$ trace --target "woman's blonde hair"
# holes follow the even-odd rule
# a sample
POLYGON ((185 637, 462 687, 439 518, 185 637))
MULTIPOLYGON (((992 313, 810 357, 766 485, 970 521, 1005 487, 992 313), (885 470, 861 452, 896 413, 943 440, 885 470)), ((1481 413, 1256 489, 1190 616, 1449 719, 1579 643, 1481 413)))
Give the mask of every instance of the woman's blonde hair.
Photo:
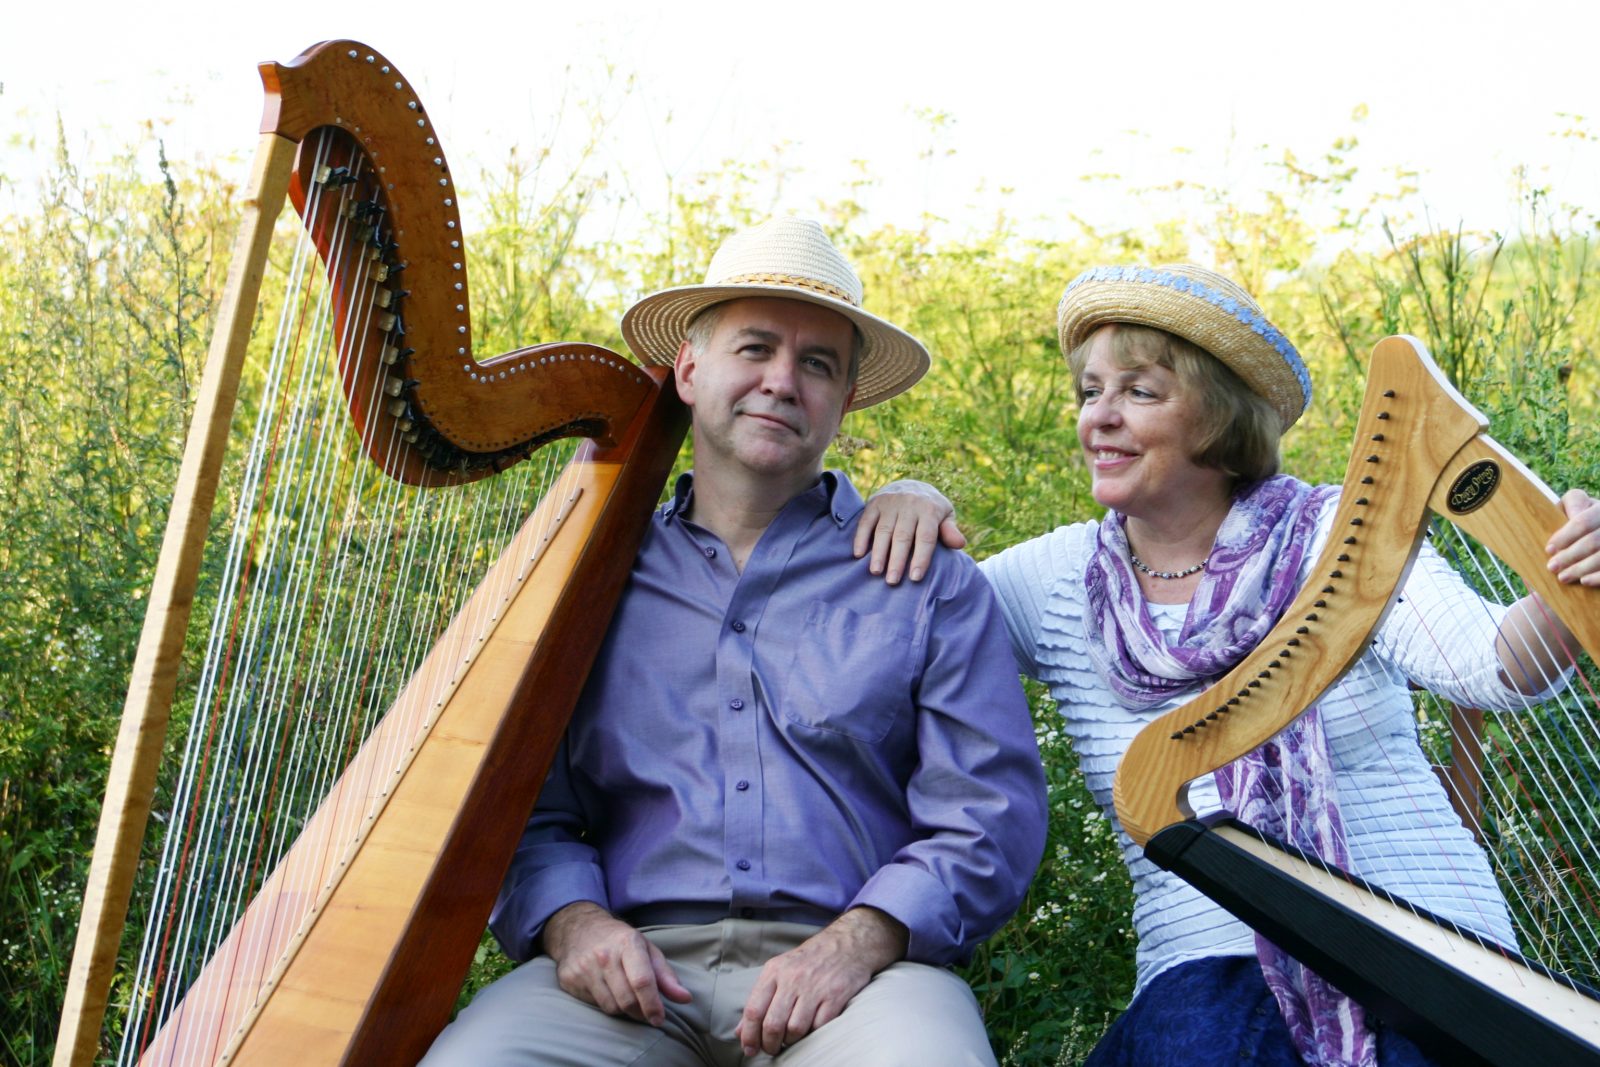
POLYGON ((1110 323, 1090 333, 1067 357, 1081 404, 1083 375, 1093 341, 1101 332, 1110 331, 1110 357, 1122 369, 1153 365, 1172 370, 1185 390, 1194 390, 1201 399, 1200 434, 1190 459, 1200 466, 1221 470, 1241 483, 1254 483, 1277 473, 1279 466, 1280 417, 1271 402, 1249 389, 1238 375, 1216 358, 1185 339, 1156 328, 1128 323, 1110 323))

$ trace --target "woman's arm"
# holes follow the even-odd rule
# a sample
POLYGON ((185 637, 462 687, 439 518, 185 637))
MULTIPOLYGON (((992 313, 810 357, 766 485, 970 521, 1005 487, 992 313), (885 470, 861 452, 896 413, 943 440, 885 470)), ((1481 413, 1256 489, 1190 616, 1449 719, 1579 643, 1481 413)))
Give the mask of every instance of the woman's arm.
POLYGON ((853 553, 858 559, 870 552, 869 569, 872 574, 882 574, 889 585, 896 585, 907 573, 913 582, 920 581, 927 571, 937 543, 954 550, 965 547, 967 541, 956 524, 953 505, 939 490, 926 483, 913 480, 898 480, 880 488, 868 500, 857 527, 853 553))
MULTIPOLYGON (((1506 614, 1494 647, 1500 662, 1502 679, 1508 686, 1528 694, 1542 693, 1576 656, 1577 640, 1565 624, 1532 595, 1517 601, 1506 614)), ((1581 489, 1570 489, 1562 498, 1568 521, 1552 536, 1545 549, 1551 556, 1549 567, 1561 582, 1600 587, 1600 503, 1581 489)))

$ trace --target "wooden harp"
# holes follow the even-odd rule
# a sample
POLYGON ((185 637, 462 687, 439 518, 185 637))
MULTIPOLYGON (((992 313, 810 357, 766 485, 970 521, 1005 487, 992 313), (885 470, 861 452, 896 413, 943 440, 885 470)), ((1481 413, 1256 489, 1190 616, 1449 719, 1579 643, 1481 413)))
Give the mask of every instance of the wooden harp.
MULTIPOLYGON (((1377 345, 1332 534, 1304 589, 1256 650, 1205 692, 1143 728, 1119 765, 1114 786, 1115 809, 1125 830, 1156 864, 1173 871, 1436 1056, 1450 1063, 1600 1063, 1600 1005, 1592 925, 1557 937, 1543 937, 1518 921, 1522 950, 1489 944, 1357 878, 1326 866, 1227 819, 1198 821, 1184 799, 1187 784, 1265 743, 1320 697, 1354 664, 1395 602, 1427 533, 1430 510, 1498 556, 1571 629, 1591 656, 1600 648, 1600 590, 1558 584, 1546 569, 1543 545, 1564 519, 1555 495, 1483 430, 1488 423, 1448 382, 1416 339, 1400 336, 1377 345)), ((1594 915, 1593 881, 1581 865, 1595 854, 1596 793, 1552 782, 1556 811, 1542 794, 1524 817, 1561 824, 1562 842, 1543 857, 1524 850, 1525 876, 1547 887, 1569 879, 1578 884, 1576 908, 1594 915)), ((1597 706, 1592 688, 1567 703, 1577 730, 1590 735, 1597 706)), ((1552 772, 1535 766, 1523 779, 1552 772)))
POLYGON ((557 342, 481 360, 473 354, 463 242, 453 179, 432 125, 410 85, 381 54, 353 41, 320 43, 288 64, 261 64, 267 104, 248 197, 174 498, 113 761, 56 1050, 57 1065, 96 1062, 108 998, 132 1001, 119 1063, 411 1063, 447 1019, 512 852, 597 648, 687 424, 669 379, 594 345, 557 342), (190 764, 157 799, 157 784, 190 613, 196 599, 215 599, 212 649, 197 672, 190 738, 222 743, 190 764), (144 944, 154 962, 127 978, 116 963, 134 883, 177 884, 185 877, 205 884, 149 908, 172 921, 144 944), (277 298, 278 341, 251 342, 270 251, 291 276, 315 279, 277 298), (585 438, 542 502, 531 502, 523 459, 562 438, 585 438), (219 486, 238 520, 224 565, 205 566, 219 486), (273 246, 274 224, 287 194, 301 216, 303 248, 292 255, 273 246), (157 861, 141 864, 141 845, 152 808, 176 829, 157 861), (269 740, 301 732, 320 739, 307 755, 265 757, 269 740), (229 440, 253 432, 255 450, 231 467, 229 440), (198 874, 206 841, 219 859, 212 873, 198 874), (252 770, 222 770, 224 747, 252 770), (481 489, 476 512, 452 504, 481 489), (206 803, 226 809, 220 816, 192 814, 206 803))

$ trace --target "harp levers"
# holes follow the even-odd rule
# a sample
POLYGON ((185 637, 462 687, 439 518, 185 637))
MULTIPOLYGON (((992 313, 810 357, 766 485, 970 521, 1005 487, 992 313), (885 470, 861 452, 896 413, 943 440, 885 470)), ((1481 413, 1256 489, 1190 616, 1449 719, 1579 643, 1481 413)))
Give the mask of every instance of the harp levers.
MULTIPOLYGON (((1395 336, 1376 346, 1354 448, 1328 542, 1299 596, 1255 651, 1203 694, 1142 730, 1118 769, 1114 796, 1121 824, 1154 861, 1179 874, 1355 998, 1450 1062, 1600 1062, 1600 932, 1594 870, 1597 801, 1593 724, 1600 716, 1600 702, 1582 668, 1521 709, 1492 718, 1484 737, 1482 821, 1469 827, 1489 852, 1515 923, 1516 945, 1499 944, 1472 932, 1473 922, 1451 924, 1346 872, 1334 871, 1225 819, 1209 827, 1193 819, 1184 799, 1187 784, 1271 739, 1354 667, 1380 624, 1412 625, 1403 593, 1432 514, 1459 570, 1497 556, 1500 565, 1479 585, 1531 592, 1574 633, 1582 648, 1523 648, 1516 662, 1541 658, 1571 664, 1600 648, 1600 590, 1560 585, 1545 567, 1544 544, 1564 517, 1553 493, 1483 431, 1487 421, 1452 389, 1416 340, 1395 336)), ((1415 864, 1439 862, 1418 851, 1415 864)))
POLYGON ((481 360, 473 351, 460 206, 438 137, 409 85, 379 53, 348 40, 315 46, 290 64, 261 66, 268 99, 251 185, 156 577, 112 769, 56 1053, 57 1064, 93 1062, 106 1043, 123 1063, 411 1062, 447 1018, 506 865, 680 442, 686 419, 662 377, 592 344, 553 343, 481 360), (296 249, 274 247, 274 223, 286 198, 300 215, 296 249), (181 758, 164 767, 168 715, 186 726, 181 758), (184 645, 193 604, 209 607, 209 632, 184 645), (587 436, 564 465, 543 444, 587 436), (142 845, 151 814, 167 834, 142 845), (257 318, 276 336, 251 337, 257 318))

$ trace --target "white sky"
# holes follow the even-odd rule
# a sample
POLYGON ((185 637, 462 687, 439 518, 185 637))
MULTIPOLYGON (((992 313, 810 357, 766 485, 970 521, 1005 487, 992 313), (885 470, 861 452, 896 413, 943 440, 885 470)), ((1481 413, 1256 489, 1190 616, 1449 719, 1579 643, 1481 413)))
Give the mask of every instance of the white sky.
POLYGON ((1524 163, 1562 199, 1600 211, 1600 144, 1553 136, 1581 114, 1590 133, 1600 133, 1600 66, 1595 60, 1599 8, 1590 0, 1299 3, 971 1, 963 4, 812 0, 806 4, 591 1, 587 3, 386 0, 352 16, 326 3, 295 10, 214 0, 14 1, 0 21, 0 180, 25 195, 39 158, 18 144, 51 145, 59 111, 74 152, 88 156, 129 142, 151 120, 176 160, 237 157, 242 175, 262 109, 256 60, 287 60, 316 40, 351 36, 380 50, 412 80, 432 114, 465 195, 480 163, 494 165, 512 143, 571 151, 584 127, 573 111, 558 125, 560 94, 594 95, 608 61, 637 88, 610 96, 617 111, 602 157, 648 205, 659 200, 669 174, 680 179, 729 159, 771 161, 775 144, 802 173, 785 187, 776 208, 805 211, 817 198, 838 199, 864 158, 880 184, 865 197, 872 221, 914 226, 924 211, 979 226, 1009 186, 1011 210, 1039 237, 1071 233, 1070 214, 1104 226, 1135 224, 1159 208, 1127 196, 1129 188, 1196 179, 1237 190, 1241 199, 1273 180, 1265 162, 1288 148, 1312 162, 1339 136, 1357 133, 1362 172, 1379 187, 1395 167, 1419 171, 1424 201, 1434 222, 1503 230, 1515 227, 1512 167, 1524 163), (919 111, 946 112, 954 122, 935 138, 919 111), (1087 173, 1118 173, 1118 183, 1083 183, 1087 173), (1359 128, 1349 117, 1359 104, 1370 110, 1359 128))

